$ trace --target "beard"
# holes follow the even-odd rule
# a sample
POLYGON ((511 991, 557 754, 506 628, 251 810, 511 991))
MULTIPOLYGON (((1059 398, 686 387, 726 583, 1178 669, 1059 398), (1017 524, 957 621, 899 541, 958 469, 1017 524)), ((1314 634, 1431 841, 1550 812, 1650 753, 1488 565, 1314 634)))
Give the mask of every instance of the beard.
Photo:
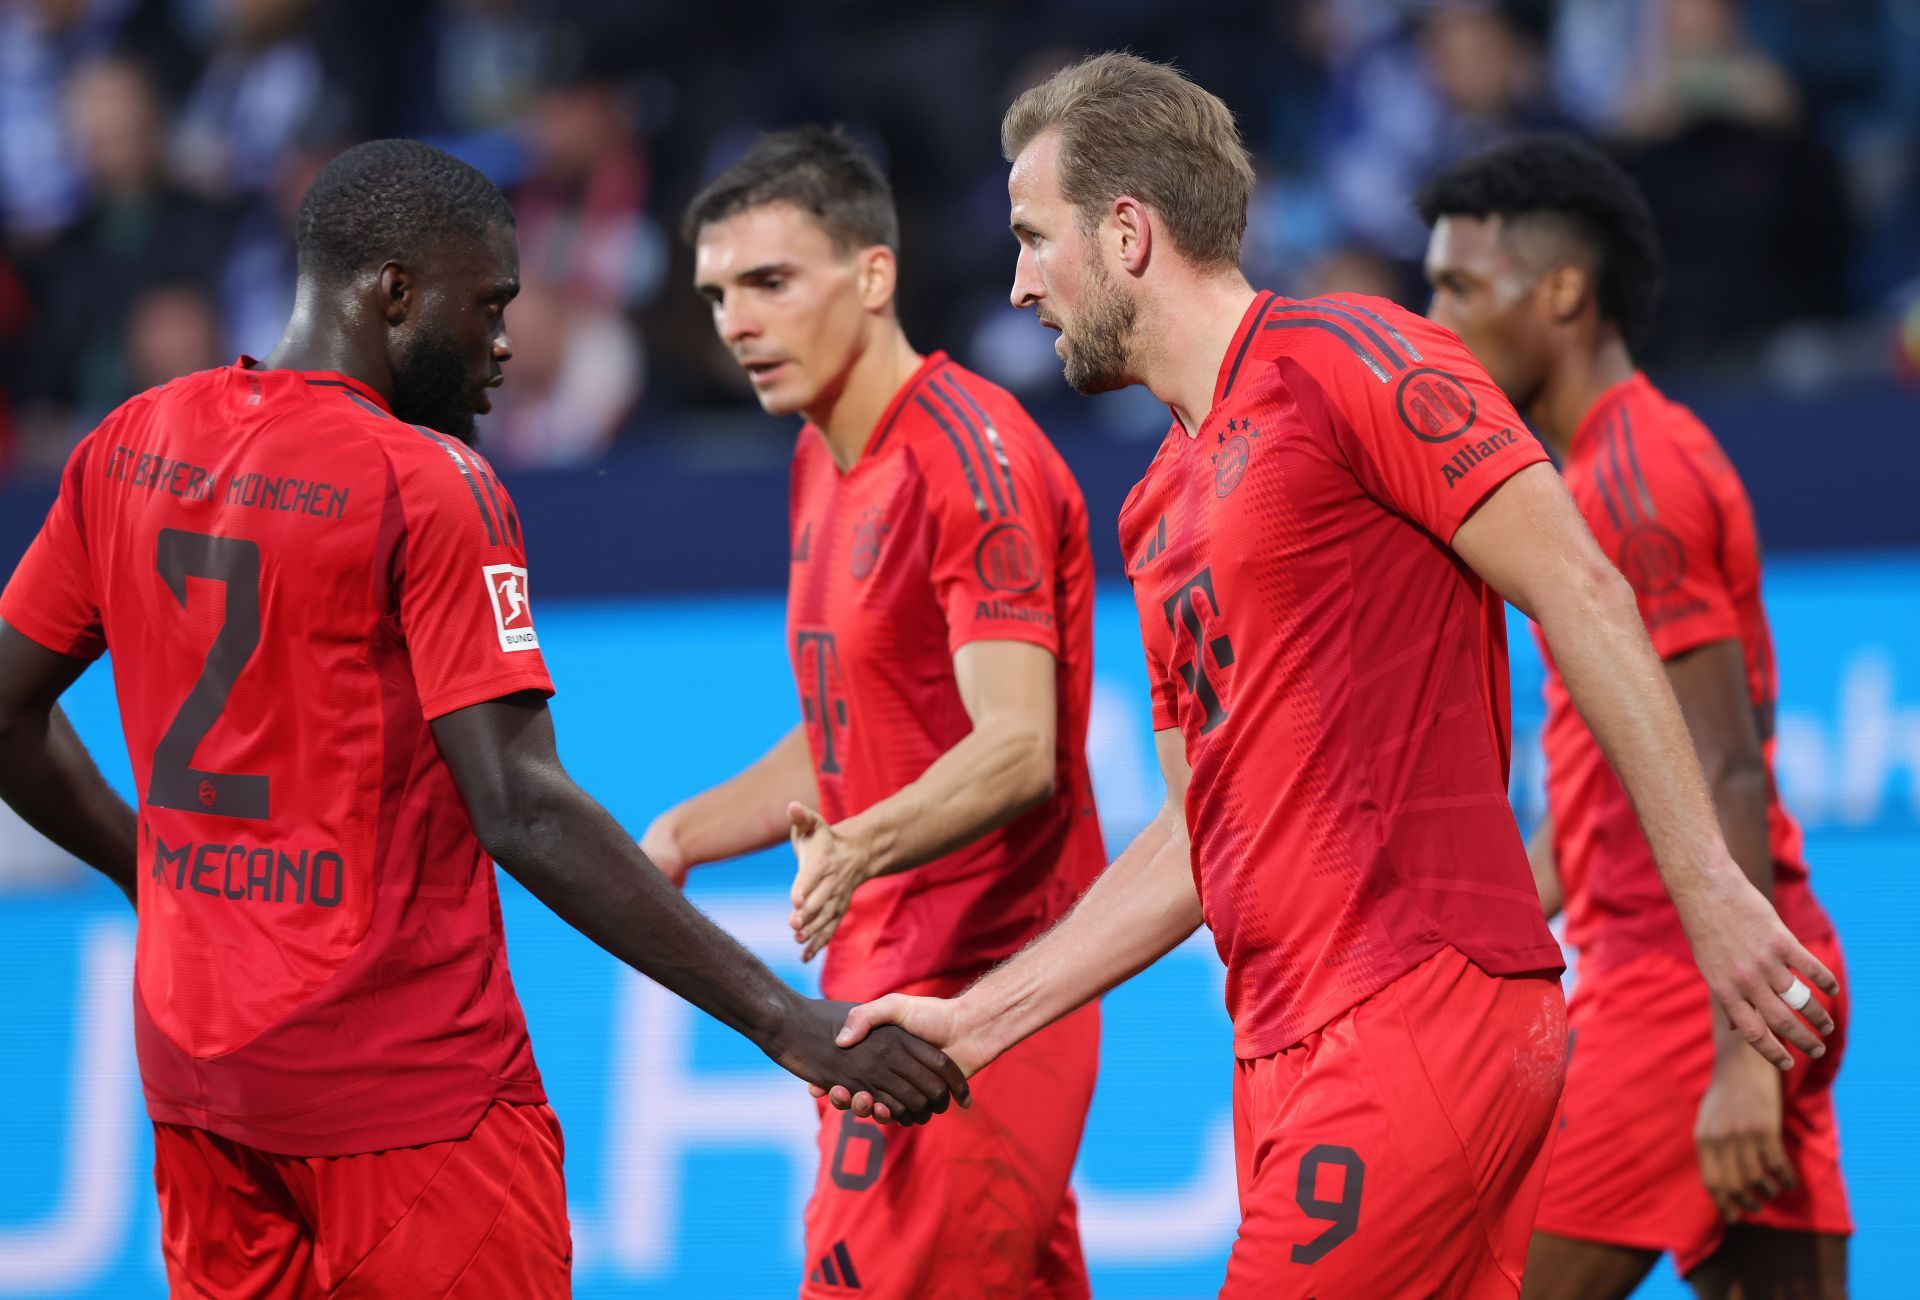
POLYGON ((1096 260, 1082 317, 1072 334, 1066 336, 1063 362, 1065 382, 1084 396, 1122 389, 1132 383, 1129 349, 1139 306, 1133 297, 1115 284, 1096 260))
POLYGON ((407 423, 420 425, 470 444, 474 441, 476 410, 472 382, 466 357, 451 331, 443 326, 423 324, 416 330, 412 343, 393 369, 393 409, 396 416, 407 423))

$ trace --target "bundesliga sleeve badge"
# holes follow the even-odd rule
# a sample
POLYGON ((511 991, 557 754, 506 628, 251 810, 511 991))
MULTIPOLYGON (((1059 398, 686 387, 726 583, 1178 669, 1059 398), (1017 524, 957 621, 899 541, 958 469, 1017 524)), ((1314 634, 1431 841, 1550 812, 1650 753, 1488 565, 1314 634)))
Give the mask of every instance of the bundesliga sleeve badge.
POLYGON ((500 564, 484 566, 483 571, 501 648, 505 652, 537 650, 540 645, 532 622, 528 593, 528 573, 524 567, 500 564))

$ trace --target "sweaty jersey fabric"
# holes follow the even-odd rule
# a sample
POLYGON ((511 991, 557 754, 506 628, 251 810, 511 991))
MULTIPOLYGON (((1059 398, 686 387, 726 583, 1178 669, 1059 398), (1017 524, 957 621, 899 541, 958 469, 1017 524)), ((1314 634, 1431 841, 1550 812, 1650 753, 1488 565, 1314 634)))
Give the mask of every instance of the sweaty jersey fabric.
MULTIPOLYGON (((1633 586, 1652 644, 1664 660, 1722 640, 1739 640, 1767 764, 1769 838, 1774 864, 1774 903, 1783 921, 1805 942, 1829 933, 1830 924, 1810 890, 1800 828, 1783 806, 1772 778, 1777 671, 1761 591, 1761 551, 1753 512, 1738 475, 1704 424, 1637 374, 1609 390, 1584 418, 1569 447, 1564 479, 1595 537, 1633 586)), ((1565 889, 1568 942, 1579 949, 1582 972, 1590 974, 1654 948, 1682 955, 1690 953, 1678 915, 1659 878, 1648 844, 1623 787, 1575 708, 1545 643, 1547 718, 1543 738, 1556 859, 1565 889)))
POLYGON ((1249 308, 1219 370, 1213 408, 1191 438, 1177 421, 1121 512, 1120 535, 1145 645, 1156 729, 1181 728, 1192 775, 1186 801, 1196 883, 1227 974, 1227 1004, 1241 1058, 1264 1057, 1289 1046, 1450 944, 1493 975, 1560 969, 1508 803, 1509 707, 1503 603, 1447 546, 1471 512, 1510 476, 1546 458, 1504 397, 1452 334, 1379 298, 1291 300, 1262 292, 1249 308))
POLYGON ((48 519, 0 599, 0 618, 52 651, 88 659, 112 650, 119 707, 139 799, 135 1034, 149 1112, 154 1121, 199 1127, 268 1152, 303 1156, 345 1155, 466 1136, 493 1101, 545 1101, 507 965, 494 874, 429 727, 429 719, 519 691, 552 692, 532 622, 518 516, 484 459, 457 441, 397 420, 373 390, 340 375, 258 370, 248 359, 146 392, 116 410, 73 452, 48 519))
POLYGON ((1084 754, 1092 680, 1092 571, 1085 506, 1077 484, 1045 436, 1010 395, 935 352, 897 393, 855 467, 842 474, 815 426, 802 428, 792 462, 788 643, 824 817, 834 822, 858 813, 909 785, 973 728, 956 684, 953 654, 975 640, 1015 640, 1047 648, 1057 663, 1056 789, 1047 802, 943 858, 864 884, 829 944, 821 984, 830 997, 866 1000, 928 977, 969 975, 1007 956, 1062 914, 1104 865, 1104 851, 1084 754))

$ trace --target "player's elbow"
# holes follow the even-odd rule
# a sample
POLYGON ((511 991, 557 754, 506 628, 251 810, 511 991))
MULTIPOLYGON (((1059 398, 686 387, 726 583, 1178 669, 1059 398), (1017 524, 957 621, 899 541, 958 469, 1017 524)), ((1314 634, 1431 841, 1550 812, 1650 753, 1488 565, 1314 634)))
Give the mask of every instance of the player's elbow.
POLYGON ((1601 625, 1641 626, 1636 598, 1630 584, 1596 546, 1573 560, 1569 569, 1554 575, 1553 581, 1541 583, 1537 591, 1529 593, 1529 612, 1552 639, 1556 630, 1573 630, 1601 625))
POLYGON ((1770 780, 1763 757, 1759 752, 1740 749, 1713 749, 1701 754, 1703 772, 1717 808, 1736 817, 1764 816, 1769 801, 1770 780))
POLYGON ((1004 740, 1005 764, 1004 788, 1008 804, 1015 813, 1024 812, 1051 799, 1057 789, 1057 764, 1052 733, 1038 727, 1010 728, 1004 740))
POLYGON ((564 864, 565 855, 556 850, 563 840, 564 810, 547 780, 527 779, 503 783, 492 796, 479 801, 468 800, 476 836, 489 856, 520 879, 528 874, 549 872, 564 864))

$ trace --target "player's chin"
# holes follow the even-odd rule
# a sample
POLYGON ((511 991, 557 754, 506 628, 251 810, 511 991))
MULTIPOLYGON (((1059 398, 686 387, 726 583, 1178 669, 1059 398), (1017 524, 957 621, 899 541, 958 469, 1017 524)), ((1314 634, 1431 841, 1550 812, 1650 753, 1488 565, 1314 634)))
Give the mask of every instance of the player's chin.
POLYGON ((786 386, 773 387, 756 389, 756 397, 764 412, 772 416, 787 417, 801 413, 807 405, 807 396, 786 386))

